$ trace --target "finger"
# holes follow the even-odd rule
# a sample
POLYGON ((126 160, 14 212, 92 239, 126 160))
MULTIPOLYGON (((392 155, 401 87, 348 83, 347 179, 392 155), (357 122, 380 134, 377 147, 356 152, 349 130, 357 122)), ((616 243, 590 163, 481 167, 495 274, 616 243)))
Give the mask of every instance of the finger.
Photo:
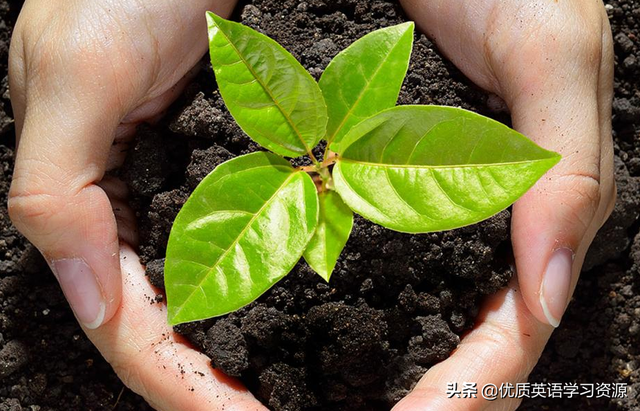
POLYGON ((52 84, 44 85, 44 79, 33 80, 27 93, 27 100, 31 102, 25 109, 13 179, 9 195, 9 213, 15 225, 42 253, 48 261, 79 321, 89 328, 96 328, 112 317, 120 301, 120 283, 116 221, 107 195, 95 184, 102 179, 111 145, 123 108, 115 99, 91 85, 92 61, 70 66, 69 70, 58 71, 60 64, 58 57, 44 55, 38 67, 55 67, 48 77, 52 84))
POLYGON ((138 234, 136 222, 136 216, 133 210, 129 205, 127 200, 129 192, 126 183, 121 180, 111 176, 106 176, 97 184, 105 192, 109 199, 116 222, 117 226, 118 238, 122 241, 134 247, 138 246, 138 234))
POLYGON ((15 43, 11 45, 11 85, 18 98, 14 101, 18 145, 13 179, 9 195, 9 213, 15 225, 45 256, 79 321, 87 328, 97 328, 113 316, 121 299, 121 284, 119 267, 117 225, 108 196, 96 183, 102 179, 111 145, 121 118, 143 91, 142 83, 131 80, 129 88, 120 87, 123 74, 132 74, 123 66, 117 69, 106 64, 100 48, 78 34, 79 40, 65 36, 65 28, 57 23, 45 24, 52 16, 52 8, 40 7, 34 2, 26 2, 16 26, 14 37, 15 43), (39 42, 45 42, 47 46, 39 47, 39 42), (66 41, 55 41, 57 37, 66 41))
POLYGON ((265 407, 257 400, 237 381, 212 368, 209 359, 203 354, 191 348, 168 326, 166 306, 152 301, 157 292, 149 283, 137 256, 128 245, 123 245, 120 250, 120 260, 122 268, 122 300, 120 308, 110 322, 95 330, 85 329, 88 336, 127 386, 142 396, 156 409, 162 411, 266 411, 265 407))
POLYGON ((16 132, 16 136, 21 135, 21 128, 24 121, 24 115, 26 103, 26 98, 25 93, 26 87, 24 53, 23 54, 24 47, 22 39, 18 32, 14 30, 11 37, 9 58, 8 65, 8 75, 10 99, 13 111, 16 132))
POLYGON ((528 310, 520 291, 515 277, 507 288, 490 297, 483 305, 477 321, 477 326, 465 337, 449 359, 431 368, 419 382, 409 395, 394 407, 392 411, 416 411, 445 410, 449 411, 514 410, 519 403, 519 399, 511 398, 488 401, 482 397, 482 388, 489 383, 499 387, 504 383, 516 384, 525 381, 527 377, 537 362, 553 330, 551 326, 539 322, 528 310), (475 383, 478 390, 477 398, 449 398, 447 391, 448 383, 457 383, 457 391, 462 391, 465 382, 475 383))
POLYGON ((603 46, 609 32, 603 28, 604 37, 585 43, 586 50, 576 52, 577 58, 569 60, 570 66, 549 68, 546 61, 557 54, 551 46, 539 44, 539 49, 523 53, 523 57, 532 69, 513 90, 512 97, 506 99, 511 108, 514 127, 544 147, 562 154, 563 160, 514 205, 512 225, 512 239, 520 283, 527 305, 537 318, 557 327, 569 301, 589 245, 608 215, 615 196, 613 177, 613 156, 610 109, 612 96, 611 82, 613 59, 610 48, 603 46), (592 67, 594 60, 602 63, 592 67))
MULTIPOLYGON (((99 185, 106 168, 120 165, 126 155, 122 147, 135 129, 118 123, 123 112, 122 106, 114 105, 104 111, 102 94, 89 87, 77 86, 77 92, 67 100, 57 102, 44 99, 30 106, 25 117, 10 196, 9 209, 14 223, 46 257, 79 321, 89 328, 97 328, 112 317, 118 305, 120 297, 119 261, 117 257, 119 236, 132 244, 136 244, 135 229, 130 218, 122 218, 129 209, 120 197, 119 203, 113 203, 99 185), (116 136, 119 144, 111 144, 116 136), (118 236, 118 227, 122 229, 118 236)), ((164 109, 175 96, 175 91, 185 86, 183 81, 176 87, 159 98, 158 109, 164 109)))

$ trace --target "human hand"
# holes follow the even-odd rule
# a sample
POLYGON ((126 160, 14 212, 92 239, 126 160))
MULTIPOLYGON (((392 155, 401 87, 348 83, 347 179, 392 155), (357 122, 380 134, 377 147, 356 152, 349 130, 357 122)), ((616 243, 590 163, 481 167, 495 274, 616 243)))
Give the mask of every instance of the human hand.
POLYGON ((517 275, 508 288, 487 299, 473 329, 450 358, 429 370, 411 394, 395 407, 393 411, 434 410, 514 410, 519 403, 518 399, 485 401, 479 393, 476 399, 447 399, 447 382, 476 382, 479 390, 486 384, 516 383, 525 381, 538 359, 553 329, 557 327, 575 287, 586 252, 597 231, 611 213, 615 200, 611 130, 611 105, 613 90, 613 47, 607 15, 600 0, 571 1, 537 0, 518 2, 495 0, 401 0, 407 13, 450 59, 476 84, 502 98, 510 110, 514 127, 543 147, 563 154, 563 160, 513 206, 512 235, 517 275))
MULTIPOLYGON (((242 406, 260 407, 256 401, 207 366, 205 359, 187 348, 166 328, 163 311, 140 303, 140 296, 149 289, 130 249, 122 252, 129 262, 123 266, 128 280, 121 282, 117 251, 116 218, 120 224, 120 236, 134 244, 133 230, 126 228, 133 216, 124 211, 122 187, 109 178, 96 185, 106 170, 116 167, 121 160, 119 143, 132 135, 135 124, 162 111, 185 83, 180 80, 207 48, 195 29, 208 2, 198 1, 189 11, 168 1, 94 4, 83 2, 72 12, 54 2, 44 6, 28 0, 15 32, 11 56, 11 88, 20 145, 10 200, 11 216, 20 230, 43 252, 56 271, 80 321, 97 330, 86 331, 126 382, 160 409, 211 409, 184 387, 236 398, 242 406), (192 363, 213 375, 212 384, 193 381, 188 370, 184 381, 175 365, 192 363), (149 349, 163 331, 169 335, 168 342, 149 349), (91 279, 93 270, 98 282, 78 286, 74 278, 91 279), (118 216, 114 217, 106 192, 112 196, 118 216), (184 28, 180 37, 166 27, 184 28), (122 305, 119 301, 121 283, 125 285, 122 305), (104 318, 100 305, 91 307, 93 301, 104 303, 104 318), (93 34, 84 28, 95 26, 100 30, 93 34)), ((514 207, 514 243, 524 299, 514 286, 488 300, 478 326, 466 339, 453 357, 430 371, 415 392, 397 407, 441 406, 450 409, 481 409, 485 406, 512 408, 515 403, 472 401, 442 401, 447 381, 504 382, 526 378, 552 330, 533 318, 555 323, 562 313, 590 241, 611 208, 613 196, 609 104, 611 97, 611 46, 608 25, 594 0, 584 8, 541 0, 521 7, 485 0, 480 3, 406 0, 405 5, 426 31, 439 37, 437 43, 472 80, 503 97, 512 111, 515 127, 545 147, 563 153, 566 159, 514 207), (567 292, 547 293, 547 316, 538 299, 542 277, 553 250, 570 246, 575 252, 572 281, 559 277, 555 288, 566 288, 567 292), (580 25, 557 26, 580 19, 580 25), (515 15, 523 21, 510 22, 515 15), (458 26, 466 30, 456 35, 458 26)), ((232 6, 221 2, 214 10, 222 14, 232 6)))
POLYGON ((189 347, 166 323, 166 309, 156 304, 150 306, 148 297, 157 294, 148 283, 136 256, 126 244, 119 248, 119 240, 132 245, 136 243, 134 215, 126 205, 124 184, 104 173, 121 165, 125 155, 126 141, 134 135, 136 125, 161 113, 180 92, 188 79, 188 74, 205 53, 207 46, 205 9, 228 15, 233 7, 234 0, 193 0, 187 6, 176 0, 42 1, 26 0, 15 28, 10 51, 10 88, 16 123, 18 146, 13 180, 10 192, 9 211, 14 224, 46 257, 85 332, 127 385, 160 410, 264 410, 263 406, 236 381, 212 370, 207 358, 189 347))

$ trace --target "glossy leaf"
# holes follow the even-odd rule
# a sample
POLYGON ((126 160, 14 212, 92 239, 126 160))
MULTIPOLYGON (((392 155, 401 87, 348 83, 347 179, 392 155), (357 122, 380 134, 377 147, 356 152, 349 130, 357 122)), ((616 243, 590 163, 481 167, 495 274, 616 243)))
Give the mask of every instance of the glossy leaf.
POLYGON ((260 152, 239 157, 220 165, 199 184, 176 218, 169 239, 165 264, 165 278, 169 321, 171 325, 222 315, 233 311, 253 301, 289 272, 301 257, 316 228, 318 217, 318 198, 315 186, 308 174, 294 170, 287 161, 273 154, 260 152))
POLYGON ((324 71, 319 83, 327 104, 329 116, 326 141, 333 144, 331 148, 335 151, 340 151, 339 144, 344 135, 357 123, 385 109, 395 106, 401 86, 407 71, 412 48, 414 27, 412 21, 369 33, 355 42, 336 56, 324 71))
POLYGON ((263 146, 280 155, 294 157, 303 155, 313 149, 325 133, 327 120, 327 110, 322 94, 316 82, 292 55, 272 39, 248 27, 221 18, 210 12, 207 15, 211 59, 220 91, 227 107, 239 125, 250 137, 263 146))
POLYGON ((319 193, 319 202, 320 208, 318 224, 316 231, 305 252, 304 257, 308 264, 324 279, 328 282, 339 257, 348 239, 352 229, 353 223, 353 213, 336 192, 330 190, 319 193))
POLYGON ((483 220, 509 206, 528 190, 540 177, 561 159, 558 154, 541 148, 522 135, 498 122, 462 109, 434 106, 399 106, 383 112, 357 125, 343 140, 344 151, 333 172, 336 189, 347 204, 356 212, 380 225, 399 231, 412 233, 437 231, 456 228, 483 220))

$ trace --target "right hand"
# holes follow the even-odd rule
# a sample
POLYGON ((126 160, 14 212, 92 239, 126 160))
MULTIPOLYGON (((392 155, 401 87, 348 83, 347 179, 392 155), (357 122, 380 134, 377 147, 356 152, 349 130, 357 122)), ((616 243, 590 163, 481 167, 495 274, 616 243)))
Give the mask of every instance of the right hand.
POLYGON ((490 0, 401 0, 407 12, 450 60, 477 85, 500 96, 510 110, 513 127, 543 147, 563 154, 562 161, 537 182, 513 207, 511 240, 513 245, 517 276, 508 287, 486 298, 476 319, 474 329, 467 333, 451 357, 429 369, 411 393, 393 411, 438 410, 458 411, 515 410, 522 399, 507 396, 488 402, 481 394, 482 386, 509 384, 514 386, 525 381, 537 362, 554 328, 558 326, 573 292, 587 251, 596 233, 611 213, 615 202, 615 191, 611 126, 611 105, 613 93, 613 41, 606 12, 600 0, 561 1, 541 0, 516 1, 490 0), (476 398, 449 398, 446 392, 447 383, 457 383, 461 389, 466 382, 475 383, 479 391, 476 398))
POLYGON ((158 116, 182 90, 190 72, 207 50, 205 10, 228 16, 234 6, 235 0, 190 0, 186 6, 182 0, 51 0, 46 2, 26 0, 16 25, 11 43, 9 71, 11 96, 16 121, 17 154, 8 207, 13 223, 42 253, 52 268, 77 318, 90 338, 126 384, 160 410, 265 410, 263 406, 236 381, 212 369, 207 358, 189 347, 166 324, 166 308, 149 304, 144 295, 155 295, 135 254, 127 244, 136 244, 134 216, 125 201, 126 189, 123 183, 104 174, 122 164, 127 140, 133 136, 137 124, 158 116))

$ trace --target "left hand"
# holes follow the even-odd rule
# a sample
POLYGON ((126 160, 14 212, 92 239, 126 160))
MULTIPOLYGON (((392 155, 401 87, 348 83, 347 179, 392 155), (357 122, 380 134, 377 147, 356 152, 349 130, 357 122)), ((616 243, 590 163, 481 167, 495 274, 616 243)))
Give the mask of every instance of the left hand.
POLYGON ((194 349, 166 323, 166 306, 152 303, 157 291, 149 283, 132 245, 136 244, 135 215, 126 205, 126 186, 106 172, 118 168, 124 160, 127 141, 133 137, 137 124, 158 117, 189 81, 189 73, 208 48, 204 12, 210 10, 226 16, 231 13, 236 0, 75 0, 26 0, 13 33, 10 56, 9 81, 19 143, 8 207, 13 223, 43 254, 52 268, 69 303, 87 335, 127 386, 142 396, 157 410, 200 411, 267 411, 238 381, 212 368, 207 357, 194 349))
POLYGON ((563 155, 562 161, 542 178, 513 208, 512 240, 518 273, 508 288, 488 298, 473 329, 450 358, 430 369, 413 391, 395 407, 393 411, 460 410, 515 410, 521 401, 517 399, 483 400, 480 390, 483 385, 524 382, 535 365, 553 330, 559 323, 575 287, 586 252, 597 231, 608 217, 615 202, 611 124, 611 106, 613 91, 613 43, 606 12, 600 0, 569 1, 537 0, 518 2, 499 0, 401 0, 407 13, 450 59, 476 84, 502 98, 510 109, 514 128, 547 149, 556 151, 563 155), (460 389, 464 382, 477 382, 478 397, 469 399, 446 398, 447 382, 457 382, 460 389))

